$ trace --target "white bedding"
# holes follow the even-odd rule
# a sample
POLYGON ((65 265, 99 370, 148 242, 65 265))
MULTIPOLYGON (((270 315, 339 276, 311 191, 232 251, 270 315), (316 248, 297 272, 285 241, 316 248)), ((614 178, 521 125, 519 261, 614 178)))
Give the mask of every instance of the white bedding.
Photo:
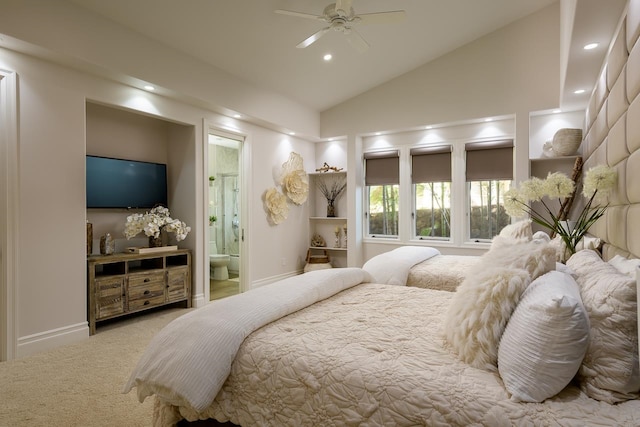
POLYGON ((498 374, 470 367, 456 358, 443 346, 442 317, 454 293, 424 289, 374 284, 361 284, 267 325, 248 336, 240 348, 227 380, 211 406, 199 413, 188 407, 176 408, 163 402, 156 404, 155 425, 169 425, 176 413, 189 420, 212 418, 245 426, 319 426, 342 425, 383 426, 586 426, 640 426, 640 400, 611 405, 591 399, 571 385, 557 396, 542 403, 516 403, 510 400, 498 374))

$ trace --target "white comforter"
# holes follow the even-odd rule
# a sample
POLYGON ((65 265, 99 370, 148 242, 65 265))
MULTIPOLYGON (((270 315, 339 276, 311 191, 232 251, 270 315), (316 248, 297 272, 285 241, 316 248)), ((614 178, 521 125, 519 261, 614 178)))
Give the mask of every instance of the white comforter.
MULTIPOLYGON (((153 394, 176 406, 188 406, 198 410, 203 410, 210 405, 227 377, 238 349, 246 337, 258 328, 358 284, 372 280, 373 275, 364 269, 352 268, 320 270, 293 277, 229 298, 217 301, 177 319, 168 325, 153 338, 124 388, 125 394, 135 387, 140 401, 153 394)), ((380 270, 393 271, 406 278, 409 269, 415 264, 437 254, 436 250, 423 247, 402 247, 380 257, 378 261, 370 264, 373 273, 380 270)))
POLYGON ((259 329, 249 336, 241 346, 226 382, 210 407, 201 412, 188 407, 174 408, 162 403, 156 406, 155 426, 171 425, 171 410, 191 421, 208 418, 231 422, 244 426, 280 426, 301 427, 314 426, 483 426, 492 427, 533 426, 628 427, 640 425, 640 400, 611 405, 590 399, 575 387, 569 387, 555 397, 541 404, 512 402, 498 374, 470 367, 453 356, 443 344, 442 319, 454 293, 443 291, 367 283, 353 287, 259 329))

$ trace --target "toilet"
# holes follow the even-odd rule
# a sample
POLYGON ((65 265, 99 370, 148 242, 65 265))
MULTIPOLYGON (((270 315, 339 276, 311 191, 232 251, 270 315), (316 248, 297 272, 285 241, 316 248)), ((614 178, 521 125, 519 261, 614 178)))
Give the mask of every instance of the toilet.
POLYGON ((229 277, 228 272, 228 265, 231 257, 227 254, 218 254, 216 242, 212 241, 209 246, 209 253, 211 273, 211 278, 214 280, 228 280, 229 277))

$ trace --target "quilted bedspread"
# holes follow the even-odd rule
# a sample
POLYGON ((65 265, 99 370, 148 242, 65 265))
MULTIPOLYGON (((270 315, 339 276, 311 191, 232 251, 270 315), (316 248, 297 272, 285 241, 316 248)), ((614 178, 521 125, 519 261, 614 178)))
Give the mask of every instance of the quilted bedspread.
POLYGON ((406 285, 411 286, 432 289, 451 291, 455 291, 460 283, 465 279, 467 271, 479 262, 480 256, 454 255, 437 255, 417 264, 413 266, 409 272, 406 285))
POLYGON ((473 368, 460 361, 447 350, 443 340, 442 317, 454 293, 444 291, 366 283, 355 286, 258 329, 244 340, 231 367, 230 374, 214 401, 206 410, 198 412, 188 406, 177 407, 158 399, 155 406, 154 421, 156 426, 172 422, 171 414, 191 420, 213 418, 246 426, 484 426, 640 426, 640 400, 611 405, 590 399, 575 387, 569 386, 557 396, 542 403, 517 403, 510 401, 498 374, 473 368))

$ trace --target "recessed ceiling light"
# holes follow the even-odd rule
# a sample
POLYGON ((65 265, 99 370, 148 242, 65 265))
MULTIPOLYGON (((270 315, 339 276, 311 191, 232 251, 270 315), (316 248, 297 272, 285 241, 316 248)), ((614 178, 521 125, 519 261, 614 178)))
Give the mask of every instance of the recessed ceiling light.
POLYGON ((427 126, 424 128, 428 130, 433 129, 433 126, 427 126))
POLYGON ((483 121, 488 122, 490 122, 494 120, 491 118, 487 118, 483 121))
POLYGON ((324 60, 326 61, 330 61, 332 59, 332 55, 330 54, 325 54, 323 57, 324 60))
POLYGON ((234 114, 233 117, 237 119, 241 118, 242 116, 239 114, 234 114))
POLYGON ((590 44, 586 44, 583 48, 585 50, 590 50, 594 49, 600 45, 597 43, 588 43, 590 44))
POLYGON ((555 113, 559 113, 562 111, 560 109, 556 109, 551 112, 555 113))
POLYGON ((584 89, 580 89, 575 91, 574 90, 574 94, 581 94, 585 92, 585 90, 584 89))
POLYGON ((145 84, 144 89, 150 91, 154 91, 155 89, 155 87, 151 85, 146 85, 145 84))
POLYGON ((291 131, 292 132, 287 133, 292 136, 295 135, 295 132, 291 131))
POLYGON ((376 132, 375 134, 376 136, 380 136, 381 134, 381 132, 376 132))

